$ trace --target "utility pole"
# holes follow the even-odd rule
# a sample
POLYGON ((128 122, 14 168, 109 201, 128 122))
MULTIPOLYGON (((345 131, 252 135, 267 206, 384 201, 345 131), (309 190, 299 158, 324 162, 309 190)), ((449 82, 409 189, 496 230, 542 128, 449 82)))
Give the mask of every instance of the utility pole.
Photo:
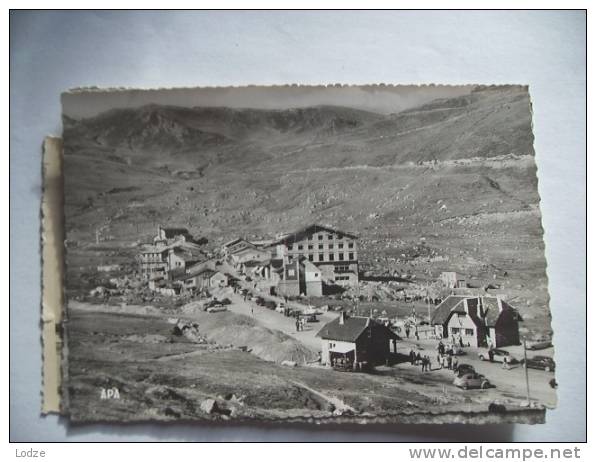
POLYGON ((524 365, 525 375, 526 385, 527 399, 528 407, 530 407, 531 403, 530 398, 529 377, 527 363, 526 341, 525 337, 523 341, 524 359, 524 365))
POLYGON ((426 297, 427 295, 427 302, 428 320, 430 326, 431 317, 430 302, 430 294, 429 296, 430 288, 430 283, 428 283, 427 286, 426 297))

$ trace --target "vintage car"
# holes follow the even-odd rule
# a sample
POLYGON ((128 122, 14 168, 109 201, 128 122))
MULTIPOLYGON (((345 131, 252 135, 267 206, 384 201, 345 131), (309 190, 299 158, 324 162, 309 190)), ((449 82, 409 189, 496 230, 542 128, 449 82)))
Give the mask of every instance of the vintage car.
POLYGON ((464 363, 465 364, 459 364, 454 370, 454 374, 458 375, 456 376, 461 376, 467 373, 475 373, 475 369, 472 365, 464 363))
POLYGON ((488 379, 484 376, 475 372, 470 372, 462 374, 454 379, 454 385, 465 390, 474 388, 485 389, 489 388, 491 385, 488 379))
POLYGON ((526 364, 527 367, 530 368, 543 370, 547 372, 554 371, 555 369, 555 363, 552 358, 547 356, 538 355, 531 358, 528 358, 526 364))
MULTIPOLYGON (((514 357, 511 353, 505 350, 499 349, 492 349, 492 361, 501 363, 505 361, 509 364, 514 364, 519 363, 519 360, 514 357)), ((478 358, 482 361, 491 361, 491 356, 489 352, 490 350, 486 350, 478 353, 478 358)))

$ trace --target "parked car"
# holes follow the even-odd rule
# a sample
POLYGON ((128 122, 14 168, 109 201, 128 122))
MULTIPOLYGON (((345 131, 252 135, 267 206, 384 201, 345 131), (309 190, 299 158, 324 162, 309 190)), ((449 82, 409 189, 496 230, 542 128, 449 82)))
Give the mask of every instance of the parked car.
POLYGON ((266 308, 271 310, 275 310, 276 308, 276 304, 275 302, 270 300, 266 300, 263 305, 266 308))
POLYGON ((543 370, 547 372, 554 371, 555 369, 555 363, 552 358, 547 356, 538 355, 527 359, 527 367, 530 368, 543 370))
POLYGON ((223 306, 219 305, 221 306, 215 306, 207 308, 206 312, 207 311, 209 313, 215 313, 220 312, 227 311, 227 308, 223 306))
POLYGON ((540 342, 535 342, 528 345, 527 349, 530 350, 539 350, 548 348, 552 347, 552 342, 548 341, 538 341, 540 342))
POLYGON ((256 296, 255 303, 258 305, 263 306, 265 302, 264 298, 263 298, 259 296, 257 298, 256 296))
POLYGON ((488 379, 484 376, 475 372, 470 372, 460 375, 454 379, 454 385, 465 390, 470 389, 476 388, 485 389, 489 388, 491 385, 488 379))
POLYGON ((468 373, 476 373, 475 369, 472 365, 464 363, 465 364, 460 364, 454 369, 454 373, 458 376, 461 376, 468 373))
MULTIPOLYGON (((495 362, 500 362, 500 363, 504 362, 504 358, 508 358, 507 359, 508 364, 516 364, 520 362, 509 352, 505 350, 499 349, 492 349, 492 361, 495 362)), ((481 361, 490 361, 490 354, 488 349, 484 351, 480 352, 478 356, 481 361)))
POLYGON ((275 310, 276 311, 283 314, 285 312, 286 308, 286 306, 284 302, 279 302, 276 307, 275 310))

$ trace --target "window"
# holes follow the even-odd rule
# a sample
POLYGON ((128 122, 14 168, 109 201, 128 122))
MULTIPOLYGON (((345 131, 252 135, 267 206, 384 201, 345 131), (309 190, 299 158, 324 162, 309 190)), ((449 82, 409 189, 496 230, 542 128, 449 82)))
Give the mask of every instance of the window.
POLYGON ((314 276, 315 278, 319 276, 319 274, 318 273, 314 273, 314 276))
POLYGON ((323 235, 318 235, 318 240, 323 240, 323 235))
POLYGON ((474 334, 474 330, 472 329, 465 329, 465 335, 468 336, 473 336, 474 334))
POLYGON ((288 250, 293 250, 293 244, 292 246, 291 244, 287 246, 288 250))
POLYGON ((334 254, 329 254, 329 261, 334 261, 335 257, 334 254))
POLYGON ((349 276, 336 276, 335 280, 338 281, 342 281, 349 280, 349 276))
POLYGON ((332 240, 333 239, 333 235, 331 234, 329 234, 328 237, 329 240, 332 240))
POLYGON ((352 242, 351 241, 348 245, 349 248, 352 249, 354 248, 354 243, 352 242))
POLYGON ((328 246, 330 250, 334 249, 334 245, 333 244, 329 244, 328 246))
POLYGON ((320 253, 319 256, 318 261, 322 262, 323 260, 324 262, 324 254, 320 253))
POLYGON ((338 246, 339 249, 343 249, 344 245, 343 243, 339 243, 338 246))
POLYGON ((349 255, 349 260, 354 260, 354 253, 350 252, 349 255))
POLYGON ((288 276, 293 276, 291 277, 295 276, 295 270, 293 269, 289 269, 288 272, 288 276))
POLYGON ((339 260, 342 261, 344 260, 344 255, 345 254, 341 253, 339 255, 339 260))
POLYGON ((452 334, 459 334, 460 330, 460 328, 452 327, 451 330, 452 334))
POLYGON ((308 244, 310 245, 308 245, 308 250, 313 250, 313 245, 308 244))
POLYGON ((323 250, 323 246, 324 248, 323 244, 319 244, 318 248, 320 249, 318 250, 323 250))
POLYGON ((298 245, 298 250, 303 250, 303 245, 298 245))
POLYGON ((308 255, 308 260, 312 262, 314 260, 314 256, 311 254, 308 255))

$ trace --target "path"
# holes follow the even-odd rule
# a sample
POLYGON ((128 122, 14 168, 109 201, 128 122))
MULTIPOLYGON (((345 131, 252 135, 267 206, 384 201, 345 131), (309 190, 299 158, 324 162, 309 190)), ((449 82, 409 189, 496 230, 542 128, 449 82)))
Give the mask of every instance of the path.
POLYGON ((314 394, 330 403, 334 406, 336 410, 343 412, 349 411, 355 413, 356 413, 356 410, 348 405, 342 400, 336 397, 326 395, 319 391, 312 388, 301 382, 290 380, 294 384, 314 394))

